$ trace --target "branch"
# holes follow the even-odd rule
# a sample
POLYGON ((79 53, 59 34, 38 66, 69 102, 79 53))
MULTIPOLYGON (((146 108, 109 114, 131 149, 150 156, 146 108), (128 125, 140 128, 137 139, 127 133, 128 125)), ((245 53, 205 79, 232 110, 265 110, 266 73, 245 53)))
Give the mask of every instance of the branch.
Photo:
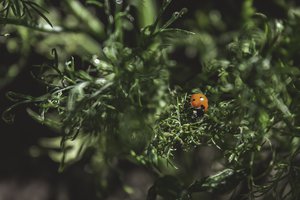
POLYGON ((71 32, 86 32, 77 28, 76 29, 72 28, 63 27, 59 26, 54 26, 52 27, 48 24, 37 24, 39 25, 29 23, 29 22, 23 19, 11 18, 4 18, 0 17, 0 24, 8 25, 14 25, 26 27, 34 30, 43 32, 52 33, 71 32))

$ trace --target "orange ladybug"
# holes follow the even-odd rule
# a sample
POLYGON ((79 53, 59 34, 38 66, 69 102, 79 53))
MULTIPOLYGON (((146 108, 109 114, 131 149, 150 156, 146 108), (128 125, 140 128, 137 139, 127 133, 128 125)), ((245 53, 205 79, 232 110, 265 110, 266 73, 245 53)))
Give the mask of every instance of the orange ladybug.
POLYGON ((191 104, 192 108, 197 109, 203 110, 205 113, 208 109, 208 99, 204 94, 200 93, 195 93, 197 94, 192 94, 191 97, 191 104))

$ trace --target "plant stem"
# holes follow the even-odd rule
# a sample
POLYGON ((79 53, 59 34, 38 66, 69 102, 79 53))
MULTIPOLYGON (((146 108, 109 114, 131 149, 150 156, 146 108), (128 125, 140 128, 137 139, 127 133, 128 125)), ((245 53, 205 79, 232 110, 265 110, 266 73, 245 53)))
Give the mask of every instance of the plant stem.
POLYGON ((66 3, 68 7, 78 19, 84 23, 84 24, 93 35, 97 38, 103 39, 105 35, 104 27, 103 23, 91 14, 90 11, 85 8, 79 1, 73 0, 65 0, 66 3))

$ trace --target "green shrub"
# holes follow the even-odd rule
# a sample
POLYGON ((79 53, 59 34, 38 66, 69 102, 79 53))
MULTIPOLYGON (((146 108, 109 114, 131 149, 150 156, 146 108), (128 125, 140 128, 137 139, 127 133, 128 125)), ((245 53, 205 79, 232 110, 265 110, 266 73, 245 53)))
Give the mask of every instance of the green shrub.
MULTIPOLYGON (((62 134, 52 145, 57 145, 57 141, 61 141, 61 152, 50 153, 53 159, 61 162, 61 169, 81 159, 87 149, 92 148, 96 150, 91 161, 95 174, 99 175, 103 169, 109 168, 108 160, 127 159, 141 166, 146 166, 157 175, 155 182, 148 192, 148 200, 155 199, 159 196, 165 199, 196 199, 198 192, 209 192, 213 194, 230 193, 230 198, 235 199, 249 198, 254 199, 260 196, 264 198, 293 199, 299 198, 299 135, 300 99, 299 41, 300 13, 298 8, 292 5, 282 3, 287 17, 280 19, 274 19, 261 13, 256 13, 251 1, 245 1, 242 5, 241 24, 233 33, 228 30, 224 21, 217 15, 217 11, 207 14, 199 12, 198 15, 206 19, 205 23, 198 18, 200 26, 208 28, 200 31, 195 26, 192 32, 177 28, 171 28, 172 24, 186 13, 186 8, 172 14, 170 19, 164 22, 161 17, 172 1, 164 0, 157 15, 153 5, 145 5, 139 1, 119 2, 109 2, 87 1, 97 9, 102 9, 108 19, 106 25, 85 9, 81 12, 77 9, 85 7, 76 1, 65 0, 66 8, 78 19, 76 23, 85 22, 84 27, 80 27, 76 30, 70 26, 55 28, 54 23, 43 14, 42 9, 38 4, 28 1, 0 1, 5 12, 1 16, 0 24, 11 25, 20 25, 28 28, 50 32, 61 30, 62 34, 75 31, 83 34, 91 48, 84 52, 74 49, 64 53, 62 49, 52 49, 51 62, 40 65, 33 75, 47 89, 46 93, 38 97, 10 92, 6 96, 15 103, 3 113, 3 119, 9 122, 13 121, 13 110, 22 103, 29 106, 27 110, 31 117, 62 134), (185 159, 180 156, 193 157, 199 148, 208 146, 221 155, 212 160, 220 166, 218 170, 211 170, 212 176, 198 178, 183 172, 185 159), (173 69, 186 70, 184 64, 169 57, 179 47, 187 48, 190 55, 199 53, 201 72, 186 71, 191 76, 186 83, 170 88, 170 80, 180 79, 173 69), (200 91, 204 92, 209 99, 209 109, 202 117, 194 119, 189 101, 190 94, 200 91), (140 9, 140 26, 146 26, 137 30, 137 24, 133 23, 132 8, 140 9), (30 15, 32 11, 54 28, 45 29, 30 15), (75 53, 81 57, 80 61, 74 57, 69 57, 66 63, 63 59, 75 53), (130 40, 125 39, 128 32, 136 37, 130 40), (218 34, 213 34, 208 30, 218 28, 218 34), (156 15, 156 19, 147 18, 147 11, 150 17, 156 15)), ((45 48, 45 42, 34 42, 41 50, 45 48)), ((44 143, 50 145, 50 141, 45 139, 44 143)), ((55 37, 48 42, 59 40, 55 37)))

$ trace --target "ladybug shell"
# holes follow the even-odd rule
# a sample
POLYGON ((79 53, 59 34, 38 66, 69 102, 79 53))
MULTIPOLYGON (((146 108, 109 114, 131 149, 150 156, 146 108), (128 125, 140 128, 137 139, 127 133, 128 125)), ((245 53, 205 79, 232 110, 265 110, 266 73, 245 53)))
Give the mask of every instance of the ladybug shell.
POLYGON ((191 97, 191 106, 196 109, 202 109, 206 112, 208 109, 208 101, 207 97, 203 94, 202 93, 198 93, 196 94, 192 94, 191 97))

